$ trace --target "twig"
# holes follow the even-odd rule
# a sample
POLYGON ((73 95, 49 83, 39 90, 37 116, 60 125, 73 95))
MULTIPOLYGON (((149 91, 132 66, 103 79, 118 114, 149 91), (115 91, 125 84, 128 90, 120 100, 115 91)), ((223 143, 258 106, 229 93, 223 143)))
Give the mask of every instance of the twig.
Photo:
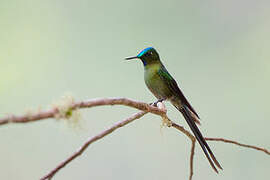
POLYGON ((270 155, 270 151, 267 150, 267 149, 251 145, 243 144, 236 141, 226 139, 222 138, 210 138, 206 137, 205 140, 210 141, 219 141, 227 143, 229 143, 244 147, 253 149, 258 150, 264 152, 269 155, 270 155))
POLYGON ((89 145, 98 140, 108 135, 114 131, 115 130, 128 124, 137 119, 138 119, 147 113, 147 112, 142 111, 137 113, 136 113, 124 120, 118 122, 109 128, 94 136, 87 140, 79 149, 79 150, 74 153, 68 158, 62 162, 55 168, 46 175, 45 176, 40 179, 42 180, 51 179, 58 171, 64 167, 70 162, 83 153, 89 145))
POLYGON ((180 126, 177 124, 173 122, 172 123, 172 127, 173 127, 184 133, 185 135, 189 137, 192 143, 191 147, 190 160, 190 171, 189 180, 192 180, 193 172, 193 164, 195 149, 195 144, 196 140, 194 136, 188 131, 183 128, 185 127, 180 126))

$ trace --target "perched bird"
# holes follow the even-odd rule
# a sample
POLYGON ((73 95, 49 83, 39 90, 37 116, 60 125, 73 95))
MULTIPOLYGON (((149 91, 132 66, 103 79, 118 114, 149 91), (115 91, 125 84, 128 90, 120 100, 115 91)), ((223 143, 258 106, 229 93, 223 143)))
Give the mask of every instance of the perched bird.
POLYGON ((131 57, 126 58, 126 60, 137 59, 141 60, 144 66, 144 79, 146 84, 149 89, 154 95, 158 100, 157 102, 161 102, 165 100, 169 101, 181 112, 200 145, 204 153, 213 169, 218 173, 216 166, 221 169, 222 169, 221 165, 220 165, 195 123, 195 122, 199 122, 199 117, 198 115, 182 93, 176 82, 163 65, 157 52, 153 47, 148 47, 140 52, 137 56, 131 57))

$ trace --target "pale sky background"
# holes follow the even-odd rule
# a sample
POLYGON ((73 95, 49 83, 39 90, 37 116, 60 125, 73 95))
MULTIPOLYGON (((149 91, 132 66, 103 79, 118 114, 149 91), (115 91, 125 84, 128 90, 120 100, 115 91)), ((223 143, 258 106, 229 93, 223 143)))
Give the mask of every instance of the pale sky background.
MULTIPOLYGON (((270 119, 269 109, 270 105, 270 85, 269 81, 270 71, 270 0, 237 0, 215 1, 211 0, 197 1, 193 0, 173 1, 139 1, 103 1, 25 0, 0 0, 0 118, 9 114, 21 114, 41 108, 45 109, 67 93, 72 94, 77 101, 101 97, 126 97, 150 103, 155 100, 144 84, 142 63, 138 61, 125 62, 123 58, 137 54, 144 47, 154 46, 159 52, 164 64, 177 81, 182 90, 202 119, 201 132, 208 137, 224 137, 244 143, 261 146, 270 149, 270 135, 269 131, 270 119)), ((93 179, 104 180, 112 179, 127 180, 142 180, 187 179, 189 175, 189 162, 190 142, 185 136, 173 129, 166 128, 160 129, 161 121, 158 116, 147 115, 141 119, 117 131, 89 147, 84 154, 69 164, 55 176, 55 180, 93 179)), ((0 179, 19 180, 37 180, 78 149, 87 139, 137 111, 120 105, 113 107, 101 107, 82 110, 81 128, 73 128, 65 122, 52 119, 26 124, 11 124, 0 127, 0 179)), ((218 142, 208 142, 224 169, 219 175, 215 174, 201 150, 197 144, 194 165, 194 180, 203 179, 214 180, 269 179, 270 157, 261 152, 218 142)), ((188 128, 182 116, 171 105, 167 104, 169 118, 188 128)))

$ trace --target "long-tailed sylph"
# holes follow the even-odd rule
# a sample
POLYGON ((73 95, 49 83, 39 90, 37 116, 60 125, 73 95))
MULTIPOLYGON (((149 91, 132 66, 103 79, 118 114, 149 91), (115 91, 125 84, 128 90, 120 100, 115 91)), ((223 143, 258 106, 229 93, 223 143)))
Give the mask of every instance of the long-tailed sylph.
POLYGON ((181 112, 200 145, 202 149, 210 164, 216 172, 218 172, 216 166, 221 169, 222 168, 202 135, 195 122, 198 122, 199 117, 198 115, 182 93, 176 82, 166 69, 160 60, 159 54, 157 52, 153 47, 148 47, 140 52, 137 56, 126 58, 126 60, 137 59, 141 60, 144 66, 144 79, 146 84, 149 89, 154 95, 158 100, 160 102, 167 100, 169 101, 181 112))

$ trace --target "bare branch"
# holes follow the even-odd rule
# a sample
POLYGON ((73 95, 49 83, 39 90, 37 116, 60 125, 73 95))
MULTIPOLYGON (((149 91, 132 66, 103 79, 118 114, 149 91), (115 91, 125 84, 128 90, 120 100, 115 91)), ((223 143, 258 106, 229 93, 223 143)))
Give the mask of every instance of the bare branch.
POLYGON ((190 160, 190 171, 189 180, 192 180, 193 172, 193 163, 195 151, 195 144, 196 140, 194 136, 188 131, 183 128, 185 127, 180 126, 177 124, 173 122, 172 123, 172 127, 173 127, 184 133, 185 135, 189 137, 192 143, 191 147, 190 160))
POLYGON ((109 128, 94 136, 87 140, 79 149, 79 150, 74 153, 68 158, 62 162, 55 168, 46 175, 45 176, 40 179, 42 180, 51 179, 58 171, 64 167, 70 162, 83 153, 89 145, 98 140, 108 135, 114 131, 115 130, 128 124, 137 119, 138 119, 147 113, 148 112, 141 111, 137 113, 136 113, 124 120, 118 122, 109 128))
POLYGON ((32 122, 34 121, 46 119, 54 117, 54 115, 58 113, 58 110, 56 109, 51 109, 51 110, 40 112, 37 113, 32 115, 24 115, 20 116, 10 115, 3 118, 0 118, 0 125, 3 125, 9 123, 23 123, 32 122))
POLYGON ((267 150, 267 149, 251 145, 243 144, 236 141, 226 139, 222 138, 210 138, 206 137, 205 140, 210 141, 220 141, 225 143, 229 143, 244 147, 253 149, 264 152, 269 155, 270 155, 270 151, 267 150))

